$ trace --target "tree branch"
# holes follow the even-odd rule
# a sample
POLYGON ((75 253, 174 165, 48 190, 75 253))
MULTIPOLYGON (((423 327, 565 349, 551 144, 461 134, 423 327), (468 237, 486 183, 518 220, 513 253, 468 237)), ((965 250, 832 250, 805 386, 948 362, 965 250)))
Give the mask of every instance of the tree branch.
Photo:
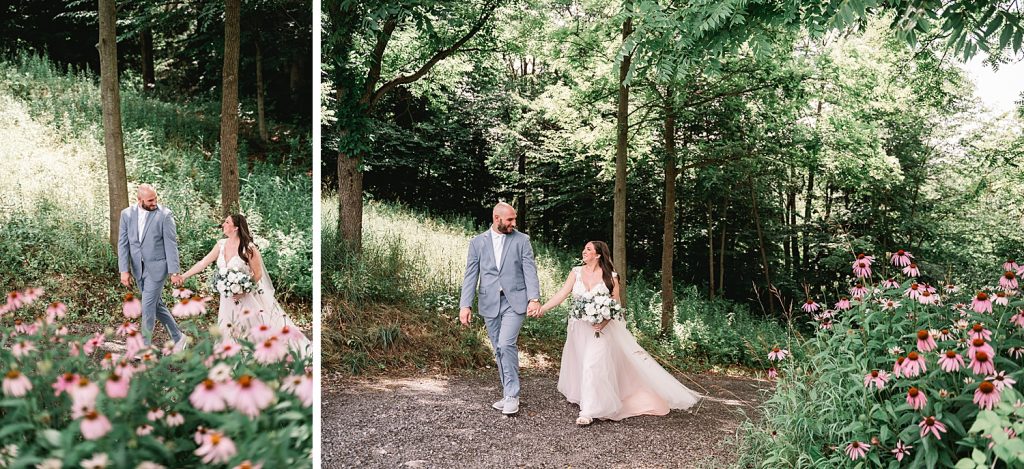
POLYGON ((397 18, 392 17, 385 21, 384 26, 377 37, 377 41, 371 56, 371 65, 367 73, 367 78, 364 93, 360 100, 362 104, 372 107, 377 98, 373 90, 380 78, 383 56, 389 41, 398 23, 397 18))

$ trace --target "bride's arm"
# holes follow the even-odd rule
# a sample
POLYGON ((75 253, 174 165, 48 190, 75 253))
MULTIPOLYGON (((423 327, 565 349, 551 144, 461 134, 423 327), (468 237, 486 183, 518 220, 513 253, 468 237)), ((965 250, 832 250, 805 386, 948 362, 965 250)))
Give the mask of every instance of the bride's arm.
POLYGON ((194 265, 186 272, 182 276, 182 280, 185 280, 203 270, 213 262, 214 262, 218 254, 219 243, 216 243, 208 255, 194 265))
POLYGON ((541 314, 542 314, 554 308, 563 302, 571 292, 575 282, 575 271, 570 271, 570 272, 562 288, 541 307, 541 314))
POLYGON ((612 298, 615 299, 621 306, 622 302, 620 296, 620 292, 619 283, 617 275, 613 275, 613 283, 612 298))
POLYGON ((249 266, 252 271, 252 279, 254 283, 258 283, 263 275, 263 263, 261 255, 258 249, 254 247, 251 249, 249 266))

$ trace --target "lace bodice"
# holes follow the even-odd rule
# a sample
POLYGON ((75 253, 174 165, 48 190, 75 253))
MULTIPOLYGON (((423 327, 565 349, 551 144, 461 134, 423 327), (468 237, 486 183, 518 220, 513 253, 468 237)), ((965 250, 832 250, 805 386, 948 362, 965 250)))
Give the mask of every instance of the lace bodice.
POLYGON ((229 268, 238 269, 251 275, 251 268, 240 256, 236 255, 232 257, 230 261, 226 261, 226 255, 224 249, 227 240, 225 239, 220 241, 220 253, 217 260, 217 266, 219 270, 224 270, 229 268))
MULTIPOLYGON (((598 281, 595 285, 588 290, 582 279, 582 267, 577 266, 573 270, 576 279, 572 291, 573 297, 579 297, 589 292, 594 294, 601 293, 608 294, 612 293, 608 289, 603 280, 598 281)), ((617 274, 613 272, 613 277, 617 277, 617 274)))

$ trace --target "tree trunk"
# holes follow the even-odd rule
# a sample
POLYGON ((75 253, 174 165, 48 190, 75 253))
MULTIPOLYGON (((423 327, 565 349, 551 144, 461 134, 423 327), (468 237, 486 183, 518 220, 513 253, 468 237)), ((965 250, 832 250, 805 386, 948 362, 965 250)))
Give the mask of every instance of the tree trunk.
MULTIPOLYGON (((619 68, 619 82, 617 102, 616 170, 614 193, 613 234, 613 253, 615 268, 618 272, 620 297, 625 308, 627 300, 626 292, 627 278, 626 224, 627 192, 628 134, 628 113, 629 87, 625 82, 630 68, 631 54, 627 53, 623 58, 619 68)), ((627 17, 623 24, 622 31, 623 44, 633 30, 631 17, 627 17)), ((627 2, 624 8, 628 11, 631 3, 627 2)))
POLYGON ((225 35, 222 80, 222 99, 220 136, 221 154, 221 207, 222 215, 227 215, 238 211, 240 184, 239 182, 237 146, 239 121, 238 110, 238 75, 240 47, 240 0, 225 0, 225 35))
MULTIPOLYGON (((792 257, 791 258, 790 235, 784 231, 783 232, 782 240, 783 244, 784 264, 786 271, 793 272, 791 261, 792 257)), ((781 222, 780 226, 787 229, 789 225, 789 207, 786 190, 780 187, 779 194, 782 198, 781 204, 782 204, 781 222)))
POLYGON ((518 169, 519 179, 521 186, 521 190, 517 202, 518 219, 517 223, 520 227, 521 231, 528 232, 528 218, 527 210, 528 206, 527 202, 529 187, 526 181, 526 152, 525 148, 519 148, 518 169))
POLYGON ((301 109, 305 103, 300 103, 300 92, 303 85, 301 75, 302 68, 300 59, 296 58, 291 64, 289 77, 290 95, 293 105, 295 109, 301 109))
POLYGON ((661 324, 661 335, 666 338, 672 333, 675 321, 673 269, 676 193, 675 189, 677 170, 675 132, 676 133, 674 95, 671 84, 666 93, 664 133, 663 131, 665 149, 664 168, 663 246, 661 268, 662 277, 661 290, 662 307, 661 324))
MULTIPOLYGON (((802 266, 799 248, 799 244, 796 201, 797 189, 794 187, 788 189, 787 200, 789 217, 790 237, 790 244, 792 252, 792 258, 793 272, 796 273, 802 266)), ((791 181, 796 178, 795 168, 791 168, 791 181)))
MULTIPOLYGON (((760 248, 762 268, 767 289, 771 287, 770 273, 766 245, 758 207, 756 188, 753 181, 752 177, 748 176, 748 182, 750 186, 752 206, 752 210, 760 248)), ((774 316, 775 310, 773 299, 769 297, 768 301, 770 311, 774 316)))
POLYGON ((269 137, 266 125, 265 116, 264 89, 262 65, 261 44, 258 34, 255 41, 256 82, 257 92, 257 112, 259 133, 261 141, 265 143, 269 141, 269 137))
MULTIPOLYGON (((724 264, 725 252, 726 230, 726 222, 724 216, 721 221, 720 236, 719 263, 718 261, 719 274, 717 285, 719 296, 723 295, 724 289, 724 264)), ((725 210, 723 210, 723 215, 725 214, 725 210)))
POLYGON ((117 249, 119 222, 121 211, 128 206, 128 194, 124 154, 119 89, 116 36, 116 6, 114 0, 98 0, 99 28, 99 40, 102 112, 103 116, 104 142, 108 175, 109 239, 112 246, 117 249))
POLYGON ((359 169, 361 157, 357 156, 350 156, 343 153, 339 155, 338 167, 339 189, 339 232, 347 250, 358 255, 361 251, 363 202, 362 198, 363 174, 359 169))
POLYGON ((153 36, 151 28, 145 28, 141 34, 141 47, 142 69, 142 75, 144 86, 144 91, 149 91, 155 89, 155 74, 153 44, 153 36))
POLYGON ((811 230, 811 222, 813 214, 814 188, 814 184, 816 168, 812 165, 809 169, 804 211, 804 217, 803 221, 804 225, 802 232, 803 240, 803 257, 804 265, 803 269, 805 273, 810 272, 811 266, 810 246, 811 230))
POLYGON ((709 275, 708 279, 709 285, 709 299, 715 299, 715 278, 714 241, 713 212, 713 204, 709 201, 706 205, 707 211, 708 231, 707 229, 708 262, 708 269, 709 275))

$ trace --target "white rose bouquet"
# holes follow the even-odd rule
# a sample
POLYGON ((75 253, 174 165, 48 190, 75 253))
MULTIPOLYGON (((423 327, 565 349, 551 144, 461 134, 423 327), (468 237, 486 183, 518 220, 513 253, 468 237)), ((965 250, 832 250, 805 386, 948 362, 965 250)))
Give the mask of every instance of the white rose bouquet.
MULTIPOLYGON (((253 279, 249 274, 238 269, 220 269, 215 276, 213 280, 214 289, 218 291, 222 298, 227 297, 233 297, 240 294, 257 292, 262 294, 262 291, 253 279)), ((235 300, 236 304, 239 302, 235 300)))
MULTIPOLYGON (((605 293, 587 293, 583 295, 575 298, 570 313, 571 317, 589 322, 593 324, 598 324, 606 320, 617 319, 622 319, 622 308, 620 304, 609 295, 605 293)), ((595 332, 595 337, 600 337, 600 332, 595 332)))

